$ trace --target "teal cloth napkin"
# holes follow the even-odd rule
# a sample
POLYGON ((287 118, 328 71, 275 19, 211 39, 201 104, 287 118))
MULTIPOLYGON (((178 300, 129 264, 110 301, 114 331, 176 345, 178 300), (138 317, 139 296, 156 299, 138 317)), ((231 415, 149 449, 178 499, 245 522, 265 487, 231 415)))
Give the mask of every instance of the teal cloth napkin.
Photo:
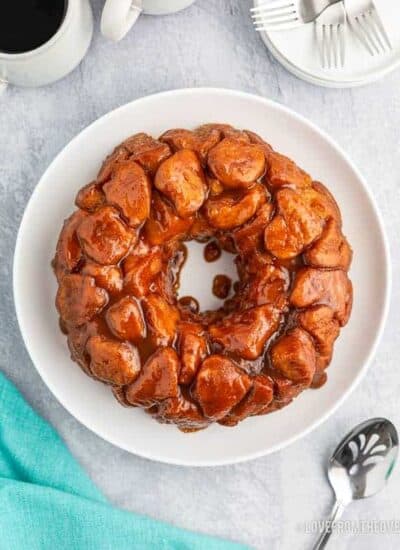
POLYGON ((192 550, 241 550, 244 546, 182 530, 166 524, 113 507, 99 491, 72 456, 61 439, 51 426, 34 412, 11 382, 0 372, 0 550, 122 550, 129 549, 192 550))

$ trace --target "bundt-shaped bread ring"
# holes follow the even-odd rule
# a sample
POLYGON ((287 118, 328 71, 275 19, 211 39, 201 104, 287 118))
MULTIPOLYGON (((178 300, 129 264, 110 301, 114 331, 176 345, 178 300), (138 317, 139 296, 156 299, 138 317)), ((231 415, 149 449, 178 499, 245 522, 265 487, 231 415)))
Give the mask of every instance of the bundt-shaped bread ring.
POLYGON ((226 124, 206 124, 194 130, 172 129, 157 139, 142 133, 128 138, 104 161, 96 180, 81 189, 76 198, 77 209, 65 222, 59 238, 53 266, 59 283, 56 304, 73 358, 89 376, 109 384, 121 405, 141 407, 161 422, 176 424, 183 432, 206 428, 212 421, 230 427, 249 416, 266 414, 287 404, 304 389, 321 385, 326 380, 325 370, 331 361, 334 342, 349 318, 352 302, 352 286, 347 274, 353 253, 343 233, 340 211, 330 192, 285 156, 278 153, 253 132, 238 130, 226 124), (234 254, 239 280, 219 310, 202 312, 177 299, 179 273, 185 259, 184 241, 214 242, 211 252, 217 258, 216 244, 234 254))

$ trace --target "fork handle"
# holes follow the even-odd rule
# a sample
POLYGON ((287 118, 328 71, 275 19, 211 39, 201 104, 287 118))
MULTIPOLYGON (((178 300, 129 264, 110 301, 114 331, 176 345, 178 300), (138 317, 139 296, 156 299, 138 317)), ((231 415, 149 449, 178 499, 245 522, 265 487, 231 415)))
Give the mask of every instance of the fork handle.
POLYGON ((322 4, 321 2, 321 6, 316 15, 316 18, 320 16, 325 10, 331 6, 340 2, 344 0, 325 0, 325 4, 322 4))
POLYGON ((336 500, 334 505, 329 519, 325 521, 324 529, 315 545, 314 544, 313 550, 321 550, 325 548, 332 534, 332 524, 341 517, 345 509, 345 505, 336 500))

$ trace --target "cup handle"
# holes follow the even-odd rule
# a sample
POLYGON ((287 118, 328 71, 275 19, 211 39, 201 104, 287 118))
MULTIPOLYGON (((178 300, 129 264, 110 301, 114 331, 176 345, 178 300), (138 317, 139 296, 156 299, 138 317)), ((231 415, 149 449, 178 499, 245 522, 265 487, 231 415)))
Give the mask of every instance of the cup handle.
POLYGON ((5 91, 8 86, 9 83, 8 82, 5 78, 1 78, 0 76, 0 95, 5 91))
POLYGON ((106 0, 101 19, 101 31, 104 36, 116 42, 122 39, 127 33, 137 20, 142 10, 142 0, 106 0))

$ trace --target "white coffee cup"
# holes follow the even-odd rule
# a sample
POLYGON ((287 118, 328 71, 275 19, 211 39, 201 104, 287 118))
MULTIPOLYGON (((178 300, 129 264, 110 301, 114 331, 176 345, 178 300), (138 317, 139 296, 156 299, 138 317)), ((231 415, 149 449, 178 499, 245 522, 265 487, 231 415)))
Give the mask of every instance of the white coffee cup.
POLYGON ((63 21, 55 34, 46 42, 36 49, 21 53, 5 53, 0 51, 0 91, 4 90, 8 84, 25 87, 38 86, 48 84, 64 77, 78 65, 85 55, 89 47, 93 32, 93 18, 89 0, 67 0, 66 9, 63 21))
POLYGON ((163 15, 173 13, 181 10, 192 4, 196 0, 106 0, 102 15, 101 24, 101 31, 104 36, 114 41, 118 41, 124 37, 137 20, 141 12, 142 13, 153 15, 163 15))

